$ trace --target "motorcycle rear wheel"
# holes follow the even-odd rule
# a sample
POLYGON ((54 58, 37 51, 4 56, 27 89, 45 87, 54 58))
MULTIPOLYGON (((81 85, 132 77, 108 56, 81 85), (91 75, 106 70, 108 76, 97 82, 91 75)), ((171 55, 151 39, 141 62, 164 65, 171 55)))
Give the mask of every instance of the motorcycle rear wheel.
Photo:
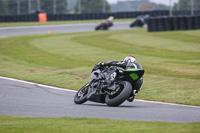
POLYGON ((112 106, 114 107, 118 106, 124 102, 124 101, 128 99, 132 92, 132 86, 129 82, 125 81, 123 81, 119 83, 120 89, 115 95, 111 95, 107 94, 105 98, 105 101, 108 106, 112 106))
POLYGON ((74 103, 78 104, 82 104, 86 102, 87 100, 87 93, 88 89, 86 85, 84 86, 75 94, 74 99, 74 103))

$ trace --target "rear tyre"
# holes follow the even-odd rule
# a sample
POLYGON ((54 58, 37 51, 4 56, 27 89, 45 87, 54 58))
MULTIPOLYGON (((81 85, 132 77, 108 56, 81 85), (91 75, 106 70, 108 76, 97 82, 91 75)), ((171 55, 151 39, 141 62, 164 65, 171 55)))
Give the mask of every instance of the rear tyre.
POLYGON ((113 95, 111 95, 107 94, 105 98, 105 101, 108 106, 114 106, 114 107, 118 106, 124 102, 124 101, 128 99, 132 92, 132 86, 129 82, 125 81, 123 81, 118 84, 120 87, 119 91, 115 94, 113 95))
POLYGON ((109 27, 112 27, 113 25, 113 23, 109 23, 109 27))
POLYGON ((108 25, 104 25, 103 28, 103 30, 108 30, 109 26, 108 28, 108 25))
POLYGON ((87 94, 88 88, 86 85, 84 86, 75 94, 74 99, 74 103, 78 104, 82 104, 86 102, 87 100, 87 94))

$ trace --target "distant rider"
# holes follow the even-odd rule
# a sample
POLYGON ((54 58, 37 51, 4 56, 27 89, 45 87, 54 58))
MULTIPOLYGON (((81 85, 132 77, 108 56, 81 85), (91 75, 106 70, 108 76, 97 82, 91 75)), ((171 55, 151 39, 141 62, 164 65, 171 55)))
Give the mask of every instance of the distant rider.
POLYGON ((148 14, 143 16, 138 16, 136 19, 137 21, 141 21, 144 26, 147 22, 147 20, 150 16, 148 14))
POLYGON ((113 24, 114 17, 112 16, 110 16, 110 17, 103 21, 103 23, 104 23, 109 26, 112 26, 113 24))
MULTIPOLYGON (((125 60, 120 62, 116 61, 110 61, 103 63, 101 62, 97 65, 104 66, 115 66, 120 67, 124 69, 134 68, 137 69, 142 69, 142 66, 138 63, 136 62, 136 58, 133 56, 128 56, 124 59, 125 60)), ((143 82, 143 77, 141 77, 141 79, 136 82, 133 86, 134 90, 133 88, 133 92, 129 98, 128 101, 131 102, 135 99, 134 98, 141 89, 143 82)))
POLYGON ((114 17, 112 16, 110 16, 106 21, 110 23, 113 23, 114 17))

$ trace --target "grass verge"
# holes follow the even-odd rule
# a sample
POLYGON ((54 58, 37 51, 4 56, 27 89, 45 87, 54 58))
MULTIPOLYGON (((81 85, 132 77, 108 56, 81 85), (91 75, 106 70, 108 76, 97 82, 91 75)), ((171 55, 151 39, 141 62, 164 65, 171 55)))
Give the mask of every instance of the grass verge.
POLYGON ((131 132, 138 133, 191 133, 199 133, 200 131, 199 127, 200 125, 199 123, 191 123, 187 124, 179 123, 155 122, 144 122, 136 121, 114 120, 108 120, 89 118, 72 118, 68 117, 54 118, 36 118, 16 117, 4 116, 0 116, 0 132, 3 133, 14 133, 12 132, 23 133, 25 132, 30 133, 34 133, 43 132, 41 133, 57 132, 61 133, 65 132, 70 133, 89 133, 93 132, 98 133, 133 133, 131 132))
POLYGON ((99 62, 103 62, 111 60, 122 60, 128 55, 134 55, 142 65, 145 71, 143 88, 136 98, 168 102, 195 105, 200 105, 200 56, 200 30, 191 31, 161 32, 149 33, 144 29, 129 29, 131 30, 115 31, 104 31, 80 33, 56 34, 36 35, 6 38, 0 39, 0 75, 25 80, 61 87, 77 90, 90 80, 90 73, 93 66, 99 62))
MULTIPOLYGON (((54 25, 67 24, 71 24, 86 23, 99 23, 103 20, 87 20, 79 21, 73 20, 75 21, 71 20, 67 20, 69 21, 49 21, 45 23, 35 22, 6 22, 0 23, 0 27, 9 27, 24 26, 35 26, 50 25, 54 25)), ((114 22, 122 22, 129 21, 133 21, 136 19, 115 19, 114 22)))

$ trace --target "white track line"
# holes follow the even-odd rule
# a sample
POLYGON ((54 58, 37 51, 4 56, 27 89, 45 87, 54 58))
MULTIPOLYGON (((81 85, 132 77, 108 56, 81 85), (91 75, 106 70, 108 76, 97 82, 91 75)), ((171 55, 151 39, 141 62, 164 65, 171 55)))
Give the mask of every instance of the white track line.
MULTIPOLYGON (((4 77, 0 76, 0 79, 10 80, 13 81, 27 84, 36 85, 42 87, 46 87, 52 89, 65 91, 72 92, 77 92, 77 91, 64 88, 55 87, 41 84, 36 83, 27 81, 19 80, 17 79, 4 77)), ((185 105, 173 103, 166 103, 162 102, 152 101, 145 100, 135 99, 135 101, 146 102, 153 103, 164 104, 168 105, 181 106, 186 107, 199 108, 200 110, 200 106, 185 105)))
POLYGON ((55 27, 60 27, 67 26, 71 27, 72 26, 86 26, 94 24, 98 24, 96 23, 85 23, 81 24, 66 24, 52 25, 38 25, 34 26, 36 25, 30 26, 23 26, 9 27, 0 27, 0 30, 4 30, 17 29, 25 29, 40 28, 55 27))
POLYGON ((199 108, 200 110, 200 106, 186 105, 173 103, 168 103, 155 101, 151 101, 138 99, 134 99, 137 101, 145 102, 154 103, 163 104, 177 106, 181 106, 186 107, 199 108))
POLYGON ((63 88, 56 87, 45 85, 32 82, 20 80, 17 79, 4 77, 0 76, 0 79, 10 80, 13 81, 27 84, 36 85, 42 87, 46 87, 52 89, 66 91, 72 92, 76 92, 78 91, 63 88))

